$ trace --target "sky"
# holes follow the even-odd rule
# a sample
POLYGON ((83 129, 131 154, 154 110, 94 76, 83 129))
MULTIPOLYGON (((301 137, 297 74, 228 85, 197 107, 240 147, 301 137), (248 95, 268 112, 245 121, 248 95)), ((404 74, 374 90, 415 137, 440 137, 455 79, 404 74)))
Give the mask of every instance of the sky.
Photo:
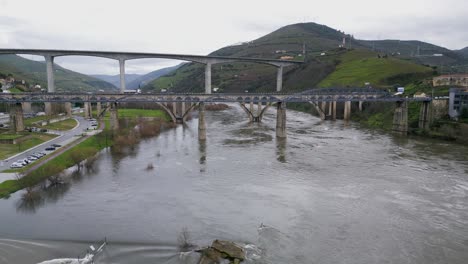
MULTIPOLYGON (((451 49, 460 49, 468 46, 468 0, 394 0, 388 1, 370 0, 336 1, 295 0, 285 1, 263 0, 238 0, 232 1, 210 0, 172 0, 168 1, 144 0, 0 0, 0 48, 26 48, 121 51, 207 55, 217 49, 240 42, 253 40, 289 24, 305 22, 313 22, 326 25, 353 35, 360 39, 396 39, 425 41, 451 49)), ((108 74, 115 75, 119 73, 118 61, 88 57, 61 57, 56 59, 56 63, 69 69, 87 74, 108 74)), ((126 72, 142 74, 161 68, 178 64, 181 61, 150 59, 126 62, 126 72)), ((43 59, 33 56, 24 57, 37 60, 43 59)))

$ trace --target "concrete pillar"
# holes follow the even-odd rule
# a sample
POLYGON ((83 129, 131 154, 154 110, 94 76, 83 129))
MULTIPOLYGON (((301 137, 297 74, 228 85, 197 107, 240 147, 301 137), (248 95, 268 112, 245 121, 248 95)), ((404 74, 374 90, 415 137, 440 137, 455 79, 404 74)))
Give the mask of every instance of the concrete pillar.
POLYGON ((186 109, 185 111, 185 102, 181 102, 181 112, 180 116, 182 117, 182 121, 185 121, 183 120, 186 109))
POLYGON ((430 121, 429 104, 428 100, 426 103, 426 101, 422 103, 420 111, 419 120, 419 128, 422 129, 429 129, 430 121))
POLYGON ((176 102, 172 102, 172 113, 173 113, 176 118, 177 116, 177 103, 176 102))
POLYGON ((54 69, 54 57, 52 56, 45 56, 46 65, 47 77, 47 82, 48 86, 47 89, 49 93, 51 93, 55 92, 54 69))
POLYGON ((24 119, 22 105, 21 103, 16 103, 13 108, 10 114, 10 120, 15 132, 20 132, 24 130, 24 119))
POLYGON ((125 60, 123 59, 119 59, 120 75, 120 93, 122 93, 123 94, 126 88, 125 79, 125 60))
POLYGON ((326 106, 327 102, 326 101, 322 101, 324 102, 321 102, 321 106, 320 108, 322 112, 321 116, 320 114, 322 120, 325 120, 326 118, 326 106))
POLYGON ((349 121, 351 116, 351 101, 346 101, 344 104, 344 119, 345 121, 349 121))
POLYGON ((21 103, 22 107, 24 113, 31 113, 32 111, 32 109, 31 102, 23 102, 21 103))
POLYGON ((397 132, 397 133, 406 135, 408 131, 408 105, 406 101, 399 101, 401 102, 396 102, 396 106, 394 114, 392 131, 397 132))
POLYGON ((45 104, 45 111, 44 109, 45 114, 49 116, 53 114, 52 109, 52 103, 48 102, 43 103, 45 104))
POLYGON ((205 93, 207 94, 211 94, 211 62, 208 62, 205 67, 205 93))
POLYGON ((332 102, 328 102, 328 114, 331 118, 332 114, 332 102))
POLYGON ((199 110, 198 129, 198 136, 199 140, 206 140, 206 132, 205 113, 205 106, 204 102, 201 102, 199 105, 199 110))
POLYGON ((363 101, 359 101, 359 112, 362 112, 363 108, 363 101))
POLYGON ((279 138, 286 138, 287 134, 286 133, 286 107, 285 103, 281 102, 278 102, 277 105, 277 113, 276 132, 276 136, 279 138))
POLYGON ((262 102, 259 101, 257 104, 257 116, 259 119, 261 114, 262 108, 262 102))
POLYGON ((102 109, 101 102, 97 102, 96 107, 97 111, 96 115, 99 119, 100 117, 100 113, 101 115, 102 109))
POLYGON ((283 66, 279 66, 277 70, 277 84, 276 91, 279 92, 282 90, 283 74, 283 66))
POLYGON ((332 120, 336 120, 336 116, 337 110, 336 111, 337 107, 337 103, 338 102, 334 101, 332 103, 332 120))
POLYGON ((87 119, 91 118, 90 115, 90 104, 88 102, 84 102, 84 118, 87 119))
POLYGON ((110 103, 110 126, 111 130, 115 130, 114 131, 119 129, 119 125, 118 114, 117 104, 115 102, 111 102, 113 103, 110 103))
POLYGON ((250 101, 250 111, 253 116, 254 109, 254 106, 253 101, 250 101))
POLYGON ((68 117, 72 117, 72 111, 71 102, 66 102, 65 105, 66 116, 68 117))

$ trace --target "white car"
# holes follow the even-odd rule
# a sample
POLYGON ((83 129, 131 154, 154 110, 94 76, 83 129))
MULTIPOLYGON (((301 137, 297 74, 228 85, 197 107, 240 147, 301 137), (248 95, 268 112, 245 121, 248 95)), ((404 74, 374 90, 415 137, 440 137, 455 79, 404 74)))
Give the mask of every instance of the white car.
POLYGON ((10 167, 11 168, 21 168, 24 166, 22 164, 15 162, 11 164, 10 167))

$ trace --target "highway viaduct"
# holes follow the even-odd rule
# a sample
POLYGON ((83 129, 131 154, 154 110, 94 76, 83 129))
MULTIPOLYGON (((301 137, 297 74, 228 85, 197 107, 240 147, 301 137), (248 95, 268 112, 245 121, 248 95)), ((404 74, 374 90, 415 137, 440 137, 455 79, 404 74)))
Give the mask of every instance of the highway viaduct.
POLYGON ((303 62, 272 59, 172 54, 123 52, 63 50, 17 49, 0 49, 0 54, 18 54, 44 56, 46 62, 47 80, 48 84, 47 93, 34 94, 30 93, 18 94, 0 94, 0 100, 6 103, 16 104, 12 116, 16 132, 24 129, 23 120, 23 108, 30 108, 31 102, 41 102, 45 104, 47 114, 51 114, 51 103, 65 103, 67 115, 71 115, 71 102, 85 103, 85 116, 91 112, 91 103, 96 103, 99 112, 102 103, 107 103, 111 114, 111 128, 118 129, 117 103, 142 102, 149 102, 158 104, 166 111, 174 122, 184 122, 189 112, 197 105, 199 112, 199 139, 206 139, 206 128, 204 118, 205 103, 224 102, 235 102, 240 104, 252 122, 261 122, 264 113, 272 104, 276 104, 277 110, 276 136, 281 137, 286 137, 286 111, 285 104, 289 102, 300 102, 313 104, 322 118, 325 119, 328 103, 328 116, 332 119, 336 119, 336 105, 339 101, 344 103, 344 119, 349 121, 351 112, 351 102, 357 101, 361 111, 363 102, 375 102, 390 101, 396 103, 393 126, 394 130, 400 133, 406 133, 408 129, 407 118, 407 101, 422 101, 423 105, 421 109, 420 126, 425 128, 428 124, 428 103, 432 100, 428 98, 404 98, 392 95, 384 91, 375 89, 313 89, 299 93, 287 94, 282 94, 283 68, 288 66, 300 64, 303 62), (187 93, 177 94, 124 94, 125 88, 125 60, 156 58, 181 60, 205 64, 205 94, 191 94, 187 93), (120 93, 116 94, 102 93, 91 94, 87 93, 59 93, 55 92, 54 71, 54 58, 63 56, 88 56, 114 59, 119 61, 120 69, 120 93), (271 65, 277 68, 276 92, 261 94, 212 94, 211 83, 211 65, 231 62, 251 62, 271 65), (254 111, 254 104, 258 106, 254 111))

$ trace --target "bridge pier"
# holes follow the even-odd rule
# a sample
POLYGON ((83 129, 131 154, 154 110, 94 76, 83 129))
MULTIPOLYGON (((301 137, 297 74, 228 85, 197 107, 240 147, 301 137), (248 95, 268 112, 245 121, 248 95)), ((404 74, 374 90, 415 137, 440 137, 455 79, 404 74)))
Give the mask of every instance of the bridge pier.
POLYGON ((50 94, 51 93, 55 92, 55 87, 54 68, 54 57, 48 55, 43 57, 45 57, 46 64, 47 78, 47 83, 48 85, 47 90, 50 94))
POLYGON ((276 137, 281 138, 285 138, 287 137, 286 130, 286 103, 282 102, 278 102, 277 105, 277 113, 276 132, 276 137))
POLYGON ((338 102, 334 101, 331 103, 332 107, 332 117, 331 117, 334 122, 336 120, 336 116, 337 110, 336 112, 337 107, 337 103, 338 102))
POLYGON ((72 117, 72 111, 71 102, 66 102, 65 104, 65 108, 66 116, 68 117, 72 117))
POLYGON ((344 119, 347 123, 350 119, 351 115, 351 101, 346 101, 344 104, 344 119))
POLYGON ((211 94, 211 67, 212 63, 211 62, 207 62, 205 66, 205 93, 207 94, 211 94))
POLYGON ((418 127, 421 129, 429 129, 430 121, 430 108, 429 101, 424 101, 421 106, 420 111, 419 119, 419 123, 418 127))
POLYGON ((87 119, 92 118, 92 106, 90 102, 84 102, 84 118, 87 119))
POLYGON ((12 127, 14 132, 19 132, 24 131, 24 118, 22 104, 20 103, 15 103, 12 108, 10 114, 10 119, 12 127))
POLYGON ((397 101, 395 110, 394 114, 392 130, 397 133, 406 135, 408 131, 408 103, 405 101, 397 101))
POLYGON ((97 102, 96 105, 96 112, 97 112, 96 114, 97 118, 101 118, 100 117, 102 110, 101 102, 97 102))
POLYGON ((283 67, 284 66, 280 65, 277 70, 277 87, 276 91, 279 92, 282 90, 282 84, 283 80, 282 82, 283 76, 283 67))
POLYGON ((257 102, 257 111, 254 110, 254 104, 251 100, 250 105, 250 109, 249 109, 242 103, 240 103, 241 108, 245 111, 249 118, 249 122, 261 122, 263 118, 263 116, 266 111, 270 106, 270 104, 268 103, 266 103, 265 107, 262 108, 262 102, 257 102))
POLYGON ((120 77, 120 93, 122 93, 123 94, 126 88, 125 79, 125 60, 121 58, 122 59, 119 59, 120 77))
POLYGON ((25 113, 31 113, 32 111, 32 106, 31 102, 23 102, 21 103, 22 107, 22 111, 25 113))
POLYGON ((204 102, 200 102, 199 105, 199 110, 198 129, 198 139, 203 141, 206 140, 206 132, 205 113, 205 106, 204 102))
POLYGON ((359 112, 362 112, 363 108, 363 101, 359 101, 359 112))
POLYGON ((111 130, 115 131, 119 129, 118 111, 117 107, 117 103, 113 102, 111 103, 110 104, 110 126, 111 130))
POLYGON ((53 114, 52 107, 52 103, 50 102, 45 102, 44 105, 45 105, 45 109, 44 110, 45 114, 49 116, 53 114))

